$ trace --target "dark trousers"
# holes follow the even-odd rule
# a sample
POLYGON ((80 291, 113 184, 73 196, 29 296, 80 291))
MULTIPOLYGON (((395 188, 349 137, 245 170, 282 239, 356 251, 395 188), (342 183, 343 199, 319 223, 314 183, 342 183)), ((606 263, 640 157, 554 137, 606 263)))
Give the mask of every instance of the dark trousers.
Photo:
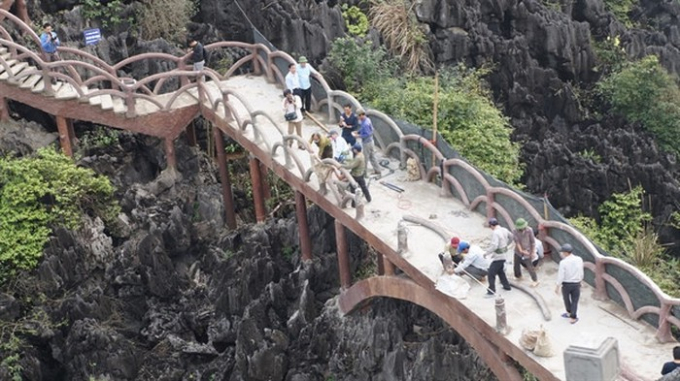
POLYGON ((565 308, 571 318, 576 319, 577 315, 578 302, 580 297, 580 282, 578 283, 562 283, 562 292, 565 308))
MULTIPOLYGON (((364 176, 352 176, 361 189, 364 195, 364 196, 368 202, 371 202, 371 197, 367 186, 365 180, 364 176)), ((354 192, 354 188, 352 188, 352 192, 354 192)))
POLYGON ((510 287, 508 280, 505 273, 503 269, 504 268, 505 260, 498 260, 492 262, 489 268, 488 273, 489 289, 493 294, 496 291, 495 286, 495 278, 498 274, 498 276, 502 285, 504 289, 508 290, 510 287))
POLYGON ((537 277, 535 269, 530 257, 524 257, 527 259, 521 260, 522 256, 515 252, 514 257, 513 265, 514 275, 517 279, 522 277, 520 265, 524 266, 528 271, 533 282, 537 282, 537 277))
POLYGON ((301 94, 302 106, 302 112, 309 111, 311 110, 311 97, 312 91, 311 87, 307 89, 300 89, 301 94))

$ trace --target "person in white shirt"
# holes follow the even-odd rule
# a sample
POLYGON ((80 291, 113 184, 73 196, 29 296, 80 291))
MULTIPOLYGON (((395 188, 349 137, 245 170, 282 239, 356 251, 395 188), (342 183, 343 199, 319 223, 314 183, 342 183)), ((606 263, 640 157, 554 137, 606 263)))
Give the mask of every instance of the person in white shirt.
POLYGON ((295 63, 291 63, 288 67, 289 72, 287 73, 285 77, 286 89, 291 90, 294 96, 301 96, 301 92, 299 79, 297 71, 297 66, 295 63))
POLYGON ((496 293, 495 284, 495 279, 498 275, 504 290, 512 290, 504 270, 504 267, 508 253, 514 241, 513 234, 507 229, 499 225, 499 223, 496 218, 490 218, 487 225, 493 230, 491 241, 484 254, 484 258, 491 258, 491 263, 488 272, 488 278, 489 286, 487 292, 487 297, 491 297, 496 293))
MULTIPOLYGON (((284 96, 282 107, 285 117, 288 123, 288 134, 291 135, 295 132, 298 136, 302 137, 302 121, 303 119, 301 111, 301 100, 299 96, 293 94, 290 89, 286 89, 283 94, 284 96), (290 119, 287 115, 291 115, 290 119)), ((298 149, 305 149, 305 147, 298 141, 298 149)), ((292 146, 294 142, 290 141, 290 146, 292 146)))
POLYGON ((584 269, 582 257, 572 254, 574 248, 569 244, 563 244, 560 249, 560 257, 562 258, 559 264, 557 283, 555 291, 556 295, 561 287, 563 299, 566 311, 561 316, 565 318, 569 318, 572 325, 578 322, 577 312, 580 293, 581 282, 584 276, 584 269))
POLYGON ((301 94, 300 95, 303 103, 302 108, 302 112, 311 112, 311 97, 312 93, 311 82, 311 78, 312 74, 319 74, 309 63, 308 65, 308 60, 305 56, 301 56, 298 61, 297 70, 299 80, 300 90, 301 94))
POLYGON ((331 144, 333 152, 333 158, 337 161, 341 163, 345 161, 350 155, 350 147, 344 138, 340 136, 338 130, 331 130, 330 135, 331 144))
POLYGON ((454 273, 460 275, 466 273, 468 274, 477 280, 482 280, 488 273, 489 262, 484 257, 484 252, 479 246, 471 246, 467 241, 461 241, 458 246, 457 252, 463 255, 463 260, 455 268, 454 273))

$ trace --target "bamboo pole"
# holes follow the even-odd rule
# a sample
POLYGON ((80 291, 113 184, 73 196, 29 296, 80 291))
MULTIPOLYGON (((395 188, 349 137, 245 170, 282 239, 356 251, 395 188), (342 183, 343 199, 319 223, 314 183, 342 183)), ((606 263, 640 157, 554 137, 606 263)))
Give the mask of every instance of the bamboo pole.
MULTIPOLYGON (((435 147, 437 142, 438 124, 438 86, 439 88, 438 79, 438 71, 435 71, 435 81, 434 85, 435 87, 434 91, 433 110, 433 130, 432 137, 431 141, 435 147)), ((434 152, 432 152, 431 166, 435 166, 435 162, 436 156, 434 152)), ((441 177, 443 178, 444 174, 442 172, 441 177)))

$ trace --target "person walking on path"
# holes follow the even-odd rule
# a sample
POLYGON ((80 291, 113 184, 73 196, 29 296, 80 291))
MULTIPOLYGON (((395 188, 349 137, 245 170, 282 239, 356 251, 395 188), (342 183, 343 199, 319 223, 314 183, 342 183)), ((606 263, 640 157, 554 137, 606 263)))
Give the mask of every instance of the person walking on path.
MULTIPOLYGON (((286 89, 283 94, 284 98, 282 106, 284 114, 284 116, 294 114, 294 118, 285 117, 288 122, 288 134, 291 135, 296 132, 298 136, 302 137, 302 124, 301 101, 299 96, 293 94, 290 89, 286 89)), ((298 141, 298 148, 302 149, 306 148, 298 141)), ((290 144, 291 148, 293 144, 291 140, 290 144)))
POLYGON ((515 229, 513 233, 515 245, 515 249, 513 261, 514 278, 521 279, 522 275, 520 267, 522 263, 527 269, 531 277, 532 281, 531 287, 535 287, 539 284, 536 272, 532 262, 532 255, 535 251, 535 238, 532 229, 528 229, 528 224, 526 220, 522 218, 518 218, 515 223, 515 229))
POLYGON ((292 94, 297 96, 301 96, 300 84, 297 72, 297 67, 295 63, 290 63, 288 67, 288 72, 285 77, 286 89, 291 90, 292 94))
POLYGON ((311 85, 311 74, 319 74, 312 66, 308 64, 308 60, 305 56, 301 56, 298 61, 297 71, 298 75, 302 101, 303 101, 302 112, 311 112, 311 96, 312 92, 311 85))
POLYGON ((367 117, 365 111, 360 108, 357 112, 359 123, 359 131, 354 133, 355 136, 359 136, 362 140, 362 144, 364 149, 364 154, 369 162, 370 161, 373 168, 373 172, 379 179, 381 176, 381 170, 377 159, 375 155, 374 134, 374 129, 371 120, 367 117))
POLYGON ((569 318, 572 325, 579 321, 577 314, 578 304, 580 296, 580 289, 584 274, 583 260, 578 256, 573 254, 573 247, 569 244, 563 244, 560 249, 560 254, 561 260, 559 264, 557 282, 555 292, 557 295, 561 286, 561 289, 566 313, 560 315, 565 318, 569 318))
MULTIPOLYGON (((61 60, 61 59, 58 53, 58 49, 60 45, 60 41, 56 33, 50 23, 44 23, 43 26, 43 32, 40 36, 41 47, 43 51, 46 62, 53 62, 61 60)), ((56 78, 52 78, 51 83, 54 84, 56 83, 56 78)))
POLYGON ((488 224, 492 231, 492 236, 491 241, 484 254, 484 258, 490 258, 491 262, 488 272, 488 278, 489 286, 487 292, 487 297, 491 297, 496 293, 495 282, 496 275, 498 276, 504 290, 512 290, 504 270, 507 254, 514 240, 513 234, 507 229, 501 226, 496 218, 490 218, 488 224))
POLYGON ((343 108, 343 113, 341 113, 340 118, 339 124, 342 129, 342 136, 345 140, 351 147, 357 141, 353 133, 357 131, 358 123, 358 118, 352 111, 351 104, 345 104, 343 108))
POLYGON ((193 71, 201 71, 204 69, 205 61, 205 54, 203 45, 196 40, 195 39, 191 39, 188 44, 189 48, 189 52, 191 53, 191 58, 193 66, 193 71))
POLYGON ((680 368, 680 346, 675 346, 673 349, 673 359, 675 360, 668 362, 664 363, 664 364, 661 371, 661 375, 665 375, 672 372, 677 368, 680 368))
POLYGON ((478 281, 483 281, 483 279, 488 273, 489 262, 484 258, 482 249, 476 246, 471 246, 467 241, 461 241, 458 245, 457 253, 462 254, 463 258, 462 262, 457 265, 454 271, 454 273, 462 276, 464 272, 468 274, 478 281))
MULTIPOLYGON (((354 179, 361 189, 368 203, 372 202, 371 201, 371 196, 365 181, 365 169, 366 165, 364 156, 362 152, 362 147, 359 143, 355 143, 352 149, 354 155, 353 159, 342 165, 342 166, 350 171, 350 174, 354 179)), ((353 192, 356 190, 352 187, 351 191, 353 192)))

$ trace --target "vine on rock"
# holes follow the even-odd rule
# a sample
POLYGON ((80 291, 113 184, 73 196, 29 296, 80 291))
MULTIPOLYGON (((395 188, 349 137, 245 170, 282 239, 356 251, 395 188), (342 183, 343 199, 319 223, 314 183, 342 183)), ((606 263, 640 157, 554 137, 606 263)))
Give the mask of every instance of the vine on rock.
POLYGON ((95 175, 92 170, 76 166, 71 159, 50 149, 40 149, 34 157, 18 158, 0 158, 0 283, 4 282, 18 270, 32 270, 42 256, 43 247, 47 243, 52 228, 58 226, 74 229, 80 226, 82 213, 88 213, 100 216, 105 221, 112 221, 118 214, 120 209, 113 197, 114 189, 107 177, 95 175))

